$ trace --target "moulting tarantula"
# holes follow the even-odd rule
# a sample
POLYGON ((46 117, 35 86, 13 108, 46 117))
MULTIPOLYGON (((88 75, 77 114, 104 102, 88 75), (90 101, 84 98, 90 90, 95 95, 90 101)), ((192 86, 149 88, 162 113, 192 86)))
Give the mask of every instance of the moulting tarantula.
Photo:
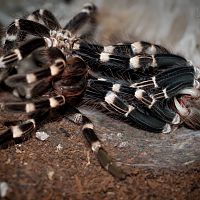
POLYGON ((2 89, 4 84, 13 90, 13 94, 27 101, 15 102, 1 102, 1 111, 23 112, 28 114, 29 119, 23 122, 9 126, 7 129, 0 133, 0 145, 2 146, 11 140, 15 140, 33 132, 51 110, 57 110, 62 113, 75 123, 82 124, 82 132, 102 166, 113 175, 119 178, 125 178, 125 173, 119 168, 112 161, 102 146, 94 131, 92 122, 77 109, 78 103, 83 102, 92 106, 96 105, 113 116, 129 122, 134 126, 148 131, 168 133, 172 130, 172 127, 183 123, 192 128, 199 128, 198 113, 198 106, 192 109, 191 102, 199 98, 199 85, 200 71, 184 58, 180 56, 172 54, 166 49, 158 45, 151 44, 147 42, 122 43, 110 46, 104 46, 94 43, 88 42, 88 39, 92 34, 94 26, 90 26, 90 29, 78 37, 77 33, 86 24, 95 25, 96 7, 92 4, 86 4, 81 11, 73 18, 68 23, 63 29, 55 18, 48 10, 37 10, 23 19, 16 19, 7 29, 5 38, 3 42, 3 54, 0 58, 0 62, 2 89), (24 66, 27 61, 28 68, 24 66))

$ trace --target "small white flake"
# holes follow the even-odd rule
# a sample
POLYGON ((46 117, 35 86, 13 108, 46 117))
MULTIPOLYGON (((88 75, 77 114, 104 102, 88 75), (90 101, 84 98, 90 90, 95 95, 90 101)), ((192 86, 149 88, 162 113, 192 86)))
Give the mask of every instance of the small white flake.
POLYGON ((48 178, 49 180, 53 180, 53 177, 55 173, 53 170, 49 170, 47 173, 48 178))
POLYGON ((59 143, 56 147, 56 150, 57 152, 63 149, 63 146, 60 144, 59 143))
POLYGON ((36 132, 36 138, 42 141, 46 140, 49 136, 46 132, 40 131, 42 132, 37 131, 39 132, 36 132))
POLYGON ((126 142, 121 142, 118 146, 119 148, 123 148, 128 146, 128 143, 126 142))
POLYGON ((0 197, 2 198, 6 197, 7 193, 9 189, 9 187, 7 183, 5 182, 0 182, 0 197))
POLYGON ((117 132, 117 137, 122 138, 123 136, 123 135, 120 131, 118 134, 117 132))
POLYGON ((16 148, 16 153, 22 154, 21 153, 23 152, 21 150, 16 148))

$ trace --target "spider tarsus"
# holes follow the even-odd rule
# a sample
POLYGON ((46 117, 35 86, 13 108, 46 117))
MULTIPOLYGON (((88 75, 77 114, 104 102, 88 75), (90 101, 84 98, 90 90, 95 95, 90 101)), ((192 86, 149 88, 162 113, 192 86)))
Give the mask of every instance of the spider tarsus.
POLYGON ((102 167, 106 170, 116 178, 118 178, 120 180, 124 180, 126 177, 126 173, 124 173, 122 169, 114 163, 110 157, 109 156, 107 152, 102 148, 100 148, 96 154, 97 157, 102 167))

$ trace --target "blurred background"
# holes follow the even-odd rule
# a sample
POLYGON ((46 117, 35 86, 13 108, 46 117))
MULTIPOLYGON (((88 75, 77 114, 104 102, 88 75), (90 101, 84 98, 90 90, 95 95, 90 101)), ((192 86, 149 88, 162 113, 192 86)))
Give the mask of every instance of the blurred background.
MULTIPOLYGON (((200 33, 199 29, 200 25, 200 2, 197 0, 170 0, 166 1, 162 0, 122 0, 124 1, 116 0, 96 0, 92 1, 99 7, 99 31, 95 40, 99 40, 102 42, 107 42, 127 40, 131 39, 134 40, 145 40, 162 44, 166 46, 173 51, 184 55, 189 59, 191 59, 196 64, 200 63, 200 55, 199 57, 200 49, 200 33)), ((73 15, 79 11, 84 3, 89 1, 81 0, 37 0, 33 1, 21 0, 1 0, 0 17, 0 22, 4 25, 8 25, 14 18, 22 16, 24 14, 29 13, 38 8, 45 8, 52 11, 60 21, 63 26, 73 15)))

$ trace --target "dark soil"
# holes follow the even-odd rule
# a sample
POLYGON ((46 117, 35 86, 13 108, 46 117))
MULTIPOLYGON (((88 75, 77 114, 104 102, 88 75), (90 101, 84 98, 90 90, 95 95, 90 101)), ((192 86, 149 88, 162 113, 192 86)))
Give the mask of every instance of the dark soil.
MULTIPOLYGON (((115 127, 116 121, 104 116, 103 122, 96 123, 98 133, 105 147, 112 157, 116 159, 123 169, 127 174, 127 179, 120 181, 114 178, 101 168, 97 160, 89 148, 83 137, 80 133, 80 128, 64 118, 57 122, 50 121, 41 126, 40 131, 48 132, 49 138, 43 141, 37 139, 34 134, 26 141, 21 144, 11 145, 7 148, 0 151, 0 182, 6 182, 9 188, 6 195, 5 199, 74 199, 144 199, 193 199, 191 200, 199 199, 200 189, 200 165, 198 159, 186 162, 180 153, 175 156, 169 157, 166 144, 164 142, 163 147, 167 157, 161 158, 166 155, 161 151, 159 146, 155 146, 153 150, 149 150, 150 145, 143 146, 143 142, 153 137, 151 144, 155 143, 155 137, 162 145, 163 141, 159 135, 154 135, 140 131, 121 123, 122 127, 131 134, 129 139, 125 134, 123 140, 130 144, 123 147, 124 142, 121 142, 119 135, 115 138, 113 135, 111 126, 115 127), (180 163, 179 159, 185 161, 185 163, 180 163), (175 166, 171 161, 179 163, 175 166), (134 145, 134 139, 139 143, 134 145), (103 136, 106 132, 107 136, 103 136), (105 142, 105 137, 108 138, 105 142)), ((1 114, 1 121, 13 119, 23 119, 24 117, 17 118, 12 114, 1 114)), ((195 154, 188 151, 184 156, 194 157, 195 154)), ((97 112, 97 116, 102 118, 101 114, 97 112)), ((180 134, 173 133, 173 137, 180 134)), ((94 123, 96 119, 93 112, 94 123)), ((164 140, 170 139, 167 136, 164 140)), ((119 127, 117 132, 121 131, 119 127)), ((91 117, 85 110, 86 113, 91 117)))
MULTIPOLYGON (((180 167, 176 169, 164 169, 145 167, 133 167, 121 166, 129 174, 125 181, 116 180, 100 167, 95 157, 88 149, 81 135, 71 133, 71 137, 66 137, 65 134, 56 132, 55 129, 60 126, 64 127, 67 126, 70 131, 77 133, 79 130, 70 123, 63 121, 59 125, 56 123, 47 124, 45 128, 51 131, 51 137, 43 142, 33 138, 20 145, 13 146, 5 150, 1 150, 0 155, 0 180, 8 183, 9 189, 5 199, 124 199, 193 199, 191 200, 199 199, 200 191, 200 165, 199 163, 184 167, 180 167), (56 147, 61 142, 64 148, 58 151, 56 147)), ((111 155, 114 155, 113 149, 117 151, 113 146, 106 149, 111 151, 111 155)))
MULTIPOLYGON (((192 148, 199 144, 198 132, 193 137, 189 131, 185 128, 170 135, 153 134, 138 130, 118 121, 112 119, 95 111, 87 111, 90 109, 83 109, 84 113, 92 119, 96 126, 97 132, 107 150, 127 174, 127 178, 122 181, 117 180, 107 173, 99 164, 93 153, 92 153, 80 132, 80 127, 63 118, 54 122, 49 120, 40 127, 40 131, 48 132, 49 138, 44 141, 38 140, 33 133, 32 137, 20 144, 14 145, 10 144, 9 147, 0 151, 0 182, 6 182, 9 188, 4 199, 91 199, 176 199, 199 199, 200 189, 200 174, 199 151, 192 148), (190 138, 184 138, 184 143, 180 136, 184 137, 184 130, 190 138), (191 146, 189 151, 187 145, 188 141, 191 146), (126 135, 122 132, 128 132, 126 135), (123 135, 122 139, 119 133, 123 135), (179 135, 180 139, 176 141, 179 135), (181 152, 184 151, 184 157, 181 152), (150 148, 153 144, 153 149, 150 148), (173 144, 171 147, 169 143, 173 144)), ((0 117, 0 121, 23 119, 25 116, 2 113, 0 117)), ((1 91, 1 93, 2 102, 12 97, 1 91)), ((1 129, 6 128, 2 126, 1 129)))

